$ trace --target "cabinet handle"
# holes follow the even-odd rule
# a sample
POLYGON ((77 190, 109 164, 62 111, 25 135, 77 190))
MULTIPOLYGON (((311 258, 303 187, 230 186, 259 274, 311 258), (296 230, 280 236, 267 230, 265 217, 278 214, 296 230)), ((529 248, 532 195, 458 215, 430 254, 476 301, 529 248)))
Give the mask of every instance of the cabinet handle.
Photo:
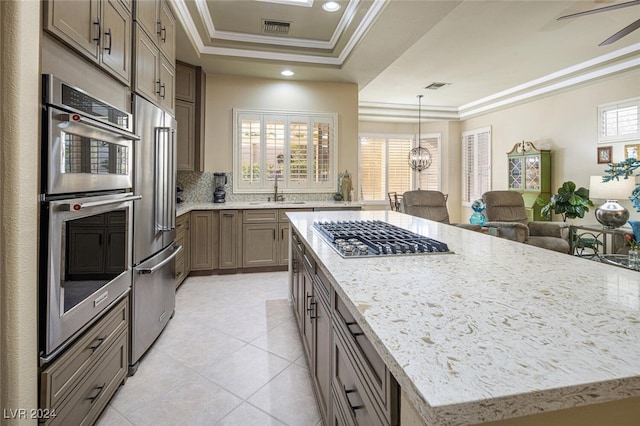
POLYGON ((103 245, 102 238, 102 234, 99 234, 98 237, 98 245, 101 246, 103 245))
POLYGON ((357 339, 358 336, 361 336, 365 334, 362 332, 353 332, 350 327, 351 325, 355 325, 358 323, 354 322, 345 322, 347 329, 351 335, 354 339, 357 339))
POLYGON ((315 315, 315 307, 317 303, 313 299, 313 295, 311 295, 307 294, 307 307, 306 311, 309 313, 311 321, 317 318, 317 315, 315 315), (314 312, 313 314, 310 312, 314 312))
POLYGON ((156 81, 157 89, 155 93, 159 95, 161 90, 161 80, 158 80, 156 81))
POLYGON ((277 230, 273 229, 273 240, 276 240, 276 231, 277 230))
POLYGON ((160 86, 161 91, 159 92, 160 96, 160 97, 164 99, 166 94, 165 85, 163 82, 160 86))
POLYGON ((166 42, 166 27, 163 26, 161 29, 160 33, 159 33, 161 41, 164 42, 166 42))
POLYGON ((284 240, 284 229, 281 229, 281 240, 284 240))
POLYGON ((296 258, 295 258, 293 259, 292 260, 292 272, 294 273, 298 273, 298 262, 296 258))
POLYGON ((102 345, 106 338, 104 337, 100 337, 96 339, 92 342, 96 342, 93 346, 89 346, 89 349, 91 349, 93 353, 94 352, 102 345))
POLYGON ((103 48, 103 50, 107 51, 108 54, 111 55, 112 43, 112 38, 111 29, 109 28, 107 32, 103 33, 110 38, 109 39, 108 47, 103 48))
POLYGON ((97 25, 97 35, 94 39, 93 37, 93 41, 96 41, 98 47, 99 46, 100 46, 101 25, 100 17, 92 24, 97 25))
POLYGON ((226 217, 233 217, 233 214, 229 213, 223 213, 223 216, 226 217))
POLYGON ((88 397, 87 399, 90 400, 91 405, 101 394, 106 386, 106 382, 99 386, 94 389, 97 389, 98 391, 96 395, 92 397, 88 397))
POLYGON ((349 406, 353 415, 353 417, 356 417, 356 410, 360 409, 365 407, 362 405, 358 405, 356 406, 352 405, 349 399, 349 398, 348 394, 357 392, 356 389, 347 390, 346 386, 344 384, 343 386, 343 390, 345 394, 346 399, 349 406))

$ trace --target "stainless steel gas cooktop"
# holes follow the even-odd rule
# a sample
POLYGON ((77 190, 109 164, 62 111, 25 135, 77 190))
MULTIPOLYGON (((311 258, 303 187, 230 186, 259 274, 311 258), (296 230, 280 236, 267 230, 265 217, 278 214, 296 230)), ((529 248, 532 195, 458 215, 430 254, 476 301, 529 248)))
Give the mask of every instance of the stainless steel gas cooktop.
POLYGON ((343 257, 387 256, 400 255, 415 255, 452 253, 448 248, 447 244, 428 237, 423 236, 385 222, 377 220, 373 221, 357 221, 334 221, 314 222, 313 227, 322 237, 331 246, 343 257))

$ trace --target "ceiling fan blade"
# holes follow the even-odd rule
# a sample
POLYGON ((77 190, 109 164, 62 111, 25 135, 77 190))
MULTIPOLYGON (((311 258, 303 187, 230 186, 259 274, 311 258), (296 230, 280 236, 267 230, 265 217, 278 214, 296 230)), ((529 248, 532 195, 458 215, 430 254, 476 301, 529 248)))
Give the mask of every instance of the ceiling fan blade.
POLYGON ((617 4, 607 6, 599 8, 567 15, 557 18, 557 20, 561 20, 571 18, 592 14, 623 8, 636 5, 640 5, 640 0, 634 0, 628 2, 617 4))
POLYGON ((608 45, 613 43, 634 31, 640 28, 640 19, 639 19, 614 34, 598 45, 601 46, 608 45))

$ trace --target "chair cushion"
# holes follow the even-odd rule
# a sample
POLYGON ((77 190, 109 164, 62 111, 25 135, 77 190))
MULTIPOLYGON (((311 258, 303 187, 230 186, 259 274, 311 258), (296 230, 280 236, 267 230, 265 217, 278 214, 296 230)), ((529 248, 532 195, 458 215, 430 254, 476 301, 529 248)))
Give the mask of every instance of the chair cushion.
POLYGON ((524 200, 519 192, 512 191, 488 191, 481 196, 486 206, 485 215, 488 221, 515 222, 526 224, 528 222, 524 200))
POLYGON ((541 236, 561 238, 568 239, 569 227, 568 223, 562 222, 543 222, 529 222, 528 225, 530 232, 530 236, 541 236))
POLYGON ((444 194, 438 191, 415 190, 405 192, 402 197, 403 211, 404 213, 439 222, 449 224, 449 215, 444 194))

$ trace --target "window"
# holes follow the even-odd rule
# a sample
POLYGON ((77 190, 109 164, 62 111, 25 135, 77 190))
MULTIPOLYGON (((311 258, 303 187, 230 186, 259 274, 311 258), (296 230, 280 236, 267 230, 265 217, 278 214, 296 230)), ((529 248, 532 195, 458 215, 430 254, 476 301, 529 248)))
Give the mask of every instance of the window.
POLYGON ((366 134, 359 137, 359 170, 360 200, 386 202, 388 192, 395 192, 401 194, 409 190, 418 188, 439 190, 440 184, 440 134, 423 135, 422 146, 430 150, 433 159, 432 164, 427 170, 420 173, 411 170, 408 163, 408 153, 415 144, 415 137, 411 135, 392 135, 366 134))
POLYGON ((610 142, 640 139, 640 98, 630 100, 612 104, 602 105, 598 107, 598 114, 599 134, 598 141, 603 143, 610 142))
POLYGON ((336 114, 306 114, 266 111, 234 110, 234 177, 234 192, 272 192, 277 178, 279 190, 291 192, 334 192, 336 185, 336 170, 337 140, 334 125, 337 121, 336 114))
POLYGON ((463 205, 469 205, 475 200, 481 198, 483 194, 491 188, 491 167, 490 163, 491 155, 491 128, 488 127, 479 129, 463 132, 462 137, 463 174, 462 185, 462 199, 463 205))

